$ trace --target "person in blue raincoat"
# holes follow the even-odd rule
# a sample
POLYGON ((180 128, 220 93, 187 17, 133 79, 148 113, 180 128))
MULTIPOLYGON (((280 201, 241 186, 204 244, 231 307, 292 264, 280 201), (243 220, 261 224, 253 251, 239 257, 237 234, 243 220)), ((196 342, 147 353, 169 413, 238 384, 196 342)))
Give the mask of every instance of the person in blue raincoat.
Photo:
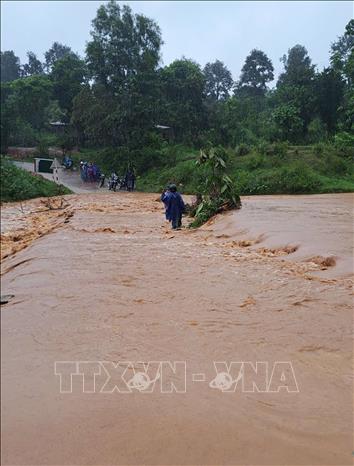
POLYGON ((167 212, 168 207, 167 202, 168 198, 170 194, 170 185, 168 185, 163 191, 161 195, 160 199, 163 203, 165 207, 165 214, 166 220, 170 221, 170 219, 167 212))
POLYGON ((180 229, 182 224, 182 215, 185 209, 185 205, 183 199, 181 195, 177 190, 176 185, 172 184, 169 188, 170 192, 166 200, 166 216, 172 223, 172 229, 180 229))

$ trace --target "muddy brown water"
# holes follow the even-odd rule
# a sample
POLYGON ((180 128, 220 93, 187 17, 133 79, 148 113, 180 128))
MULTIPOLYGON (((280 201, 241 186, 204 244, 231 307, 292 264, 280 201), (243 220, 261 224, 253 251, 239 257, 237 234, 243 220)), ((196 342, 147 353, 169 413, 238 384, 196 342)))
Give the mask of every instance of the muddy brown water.
POLYGON ((278 465, 346 465, 352 462, 353 409, 352 324, 352 195, 302 196, 268 196, 243 199, 243 209, 217 218, 198 231, 184 230, 172 233, 164 222, 162 209, 156 195, 113 193, 66 196, 68 204, 63 210, 48 209, 38 200, 3 207, 3 235, 2 294, 15 296, 1 308, 2 331, 2 465, 213 465, 217 464, 278 465), (92 361, 104 361, 111 377, 107 384, 121 390, 99 392, 109 378, 100 364, 95 387, 86 372, 87 392, 83 393, 82 376, 74 374, 71 393, 60 393, 60 377, 54 373, 55 361, 92 361), (223 391, 214 379, 221 369, 236 380, 238 364, 244 362, 242 380, 223 391), (155 375, 158 381, 145 391, 130 382, 146 368, 151 381, 155 375), (260 372, 255 379, 246 368, 258 361, 268 364, 268 390, 260 372), (177 362, 174 373, 166 362, 177 362), (115 373, 109 363, 120 362, 115 373), (282 370, 271 377, 274 367, 282 370), (261 391, 254 390, 253 379, 261 391))

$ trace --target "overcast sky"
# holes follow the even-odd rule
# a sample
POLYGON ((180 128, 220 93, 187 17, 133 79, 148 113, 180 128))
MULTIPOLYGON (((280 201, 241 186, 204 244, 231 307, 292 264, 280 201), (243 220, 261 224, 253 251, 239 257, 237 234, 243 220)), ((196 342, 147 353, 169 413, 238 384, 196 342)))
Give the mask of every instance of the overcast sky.
MULTIPOLYGON (((161 29, 164 42, 162 49, 163 64, 168 64, 172 61, 183 56, 194 59, 203 66, 209 61, 221 59, 232 72, 234 79, 237 79, 245 59, 251 49, 258 48, 264 51, 271 59, 278 74, 281 69, 280 57, 291 47, 298 43, 306 47, 314 63, 321 69, 328 64, 328 54, 331 44, 338 36, 343 34, 345 26, 353 16, 353 1, 239 1, 127 1, 134 11, 144 14, 156 20, 161 29)), ((19 56, 22 63, 26 61, 26 52, 30 50, 36 53, 42 61, 45 52, 55 40, 67 45, 83 56, 86 43, 90 37, 91 22, 95 15, 98 7, 103 1, 11 1, 1 1, 1 50, 12 50, 19 56)))

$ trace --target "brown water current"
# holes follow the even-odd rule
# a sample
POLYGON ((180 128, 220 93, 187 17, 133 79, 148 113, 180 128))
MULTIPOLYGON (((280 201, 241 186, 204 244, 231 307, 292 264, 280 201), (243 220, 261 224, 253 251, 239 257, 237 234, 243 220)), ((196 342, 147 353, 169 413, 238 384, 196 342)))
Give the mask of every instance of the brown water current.
POLYGON ((304 196, 266 196, 243 198, 243 209, 217 217, 197 231, 187 230, 172 232, 165 222, 158 195, 137 193, 96 193, 65 196, 65 200, 36 200, 2 206, 2 294, 12 297, 1 307, 2 365, 2 465, 350 465, 353 457, 353 348, 352 344, 353 198, 351 194, 304 196), (75 367, 71 393, 61 393, 56 361, 73 361, 75 367), (150 391, 134 385, 135 377, 146 370, 148 361, 157 381, 150 391), (92 374, 84 379, 74 361, 90 361, 100 368, 94 387, 92 374), (108 376, 104 369, 120 361, 124 377, 108 376), (252 374, 250 362, 266 362, 269 373, 252 374), (160 362, 179 362, 186 369, 162 372, 160 362), (233 378, 230 387, 218 385, 221 369, 233 378), (118 389, 110 393, 102 388, 114 380, 118 389), (88 382, 84 394, 82 380, 88 382))

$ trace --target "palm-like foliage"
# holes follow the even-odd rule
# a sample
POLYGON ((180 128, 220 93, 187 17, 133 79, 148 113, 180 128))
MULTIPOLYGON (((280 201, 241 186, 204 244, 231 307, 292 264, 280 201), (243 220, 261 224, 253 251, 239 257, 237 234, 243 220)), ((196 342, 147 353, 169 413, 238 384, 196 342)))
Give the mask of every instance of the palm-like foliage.
POLYGON ((217 213, 226 210, 241 208, 241 202, 235 186, 232 180, 226 173, 227 167, 227 154, 222 147, 211 147, 201 150, 196 165, 202 170, 202 181, 199 187, 198 197, 197 195, 198 202, 192 214, 195 218, 191 226, 198 226, 202 224, 217 213))

